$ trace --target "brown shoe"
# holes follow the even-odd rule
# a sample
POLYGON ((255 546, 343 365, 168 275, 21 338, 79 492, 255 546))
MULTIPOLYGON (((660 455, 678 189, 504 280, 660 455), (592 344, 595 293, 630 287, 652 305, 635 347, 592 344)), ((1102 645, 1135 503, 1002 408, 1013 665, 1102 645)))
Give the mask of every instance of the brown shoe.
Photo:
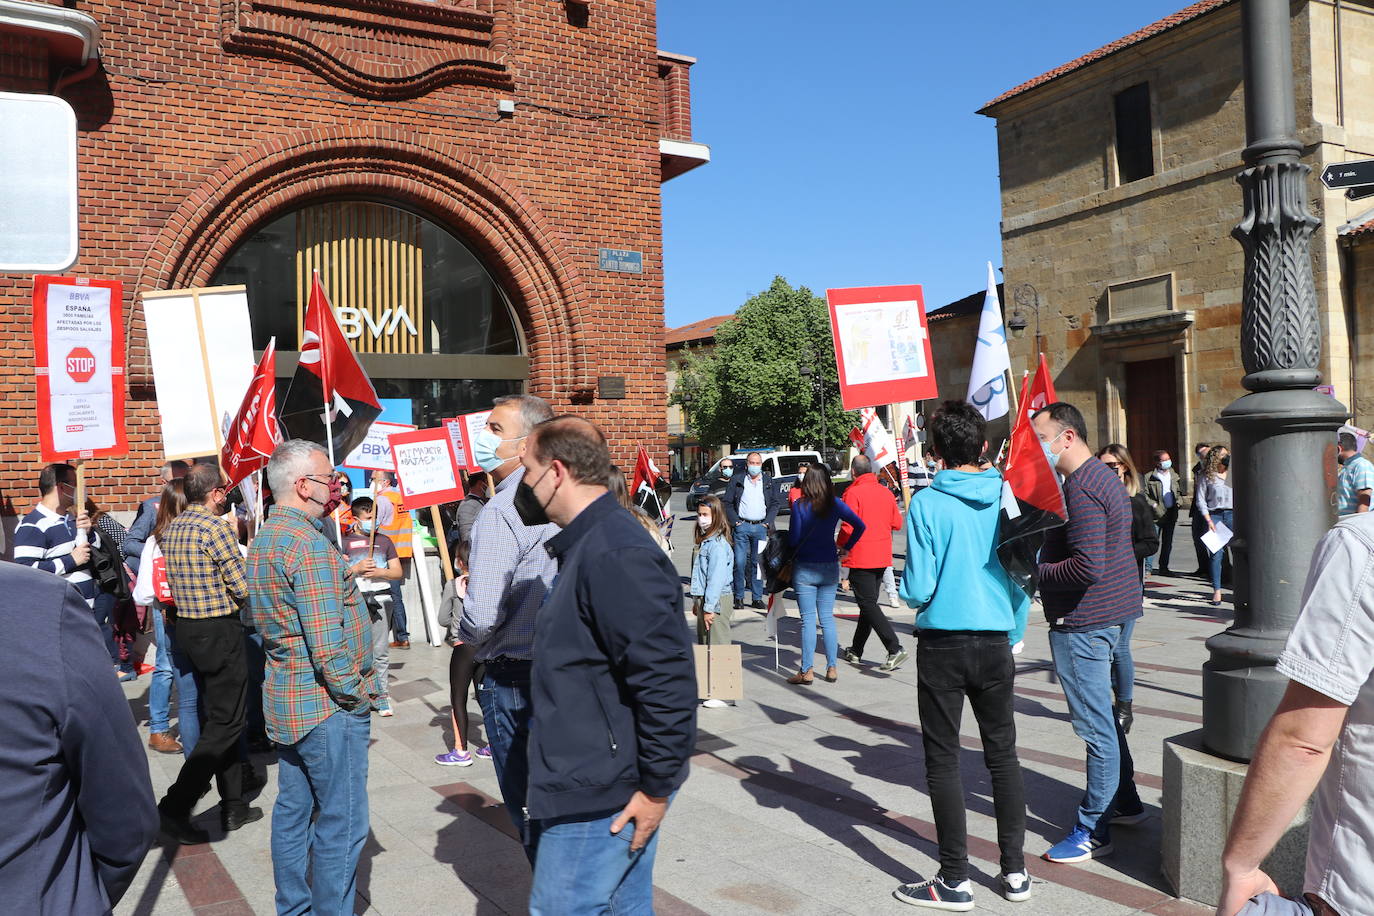
POLYGON ((151 733, 148 742, 148 746, 155 751, 168 754, 176 754, 184 751, 181 743, 167 732, 151 733))
POLYGON ((833 683, 837 681, 837 669, 833 667, 829 667, 823 679, 828 682, 833 683))
POLYGON ((410 649, 410 642, 408 641, 393 641, 389 643, 390 648, 405 649, 410 649))
POLYGON ((813 675, 809 672, 800 672, 788 678, 787 683, 795 685, 811 685, 813 682, 813 675))

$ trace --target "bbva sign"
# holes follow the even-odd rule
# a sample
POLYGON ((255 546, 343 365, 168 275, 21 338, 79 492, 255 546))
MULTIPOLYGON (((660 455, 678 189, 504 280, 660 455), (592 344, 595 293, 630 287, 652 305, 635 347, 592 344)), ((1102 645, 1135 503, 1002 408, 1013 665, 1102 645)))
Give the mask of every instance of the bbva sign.
POLYGON ((352 307, 336 307, 335 310, 343 335, 350 340, 360 339, 366 328, 374 339, 394 336, 403 325, 411 336, 418 336, 418 331, 409 314, 402 309, 384 308, 379 317, 375 317, 371 312, 352 307))

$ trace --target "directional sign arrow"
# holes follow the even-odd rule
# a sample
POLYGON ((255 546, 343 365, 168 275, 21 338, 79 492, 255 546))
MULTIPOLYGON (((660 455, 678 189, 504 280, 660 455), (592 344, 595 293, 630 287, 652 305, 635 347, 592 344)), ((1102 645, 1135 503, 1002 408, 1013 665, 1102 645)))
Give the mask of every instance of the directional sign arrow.
POLYGON ((1363 186, 1361 187, 1353 187, 1345 191, 1345 196, 1352 201, 1360 200, 1369 197, 1374 196, 1374 186, 1363 186))
POLYGON ((1374 159, 1365 159, 1327 165, 1321 175, 1321 180, 1325 187, 1332 190, 1374 184, 1374 159))

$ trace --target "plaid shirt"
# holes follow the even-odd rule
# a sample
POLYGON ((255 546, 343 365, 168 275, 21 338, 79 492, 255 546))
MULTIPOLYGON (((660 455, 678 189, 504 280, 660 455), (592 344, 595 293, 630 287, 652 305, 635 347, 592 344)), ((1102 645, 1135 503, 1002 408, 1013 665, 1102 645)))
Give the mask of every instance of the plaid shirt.
POLYGON ((210 512, 203 504, 192 504, 169 524, 159 545, 163 553, 169 585, 176 596, 176 617, 181 618, 208 619, 238 614, 248 591, 244 576, 243 558, 231 522, 210 512))
POLYGON ((251 545, 248 561, 250 586, 249 603, 267 655, 263 700, 267 734, 279 744, 294 744, 338 710, 360 712, 385 691, 372 661, 370 620, 345 559, 323 534, 323 523, 294 508, 276 505, 251 545))

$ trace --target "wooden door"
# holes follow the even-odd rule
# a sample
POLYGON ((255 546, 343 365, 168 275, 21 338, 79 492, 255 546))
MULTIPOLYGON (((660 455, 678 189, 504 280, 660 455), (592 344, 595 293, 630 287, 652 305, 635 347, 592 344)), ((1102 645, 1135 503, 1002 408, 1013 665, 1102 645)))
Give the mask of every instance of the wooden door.
POLYGON ((1125 381, 1126 445, 1142 474, 1153 467, 1153 453, 1160 448, 1169 451, 1177 468, 1182 464, 1178 450, 1178 412, 1180 408, 1176 370, 1174 357, 1125 363, 1125 381))

